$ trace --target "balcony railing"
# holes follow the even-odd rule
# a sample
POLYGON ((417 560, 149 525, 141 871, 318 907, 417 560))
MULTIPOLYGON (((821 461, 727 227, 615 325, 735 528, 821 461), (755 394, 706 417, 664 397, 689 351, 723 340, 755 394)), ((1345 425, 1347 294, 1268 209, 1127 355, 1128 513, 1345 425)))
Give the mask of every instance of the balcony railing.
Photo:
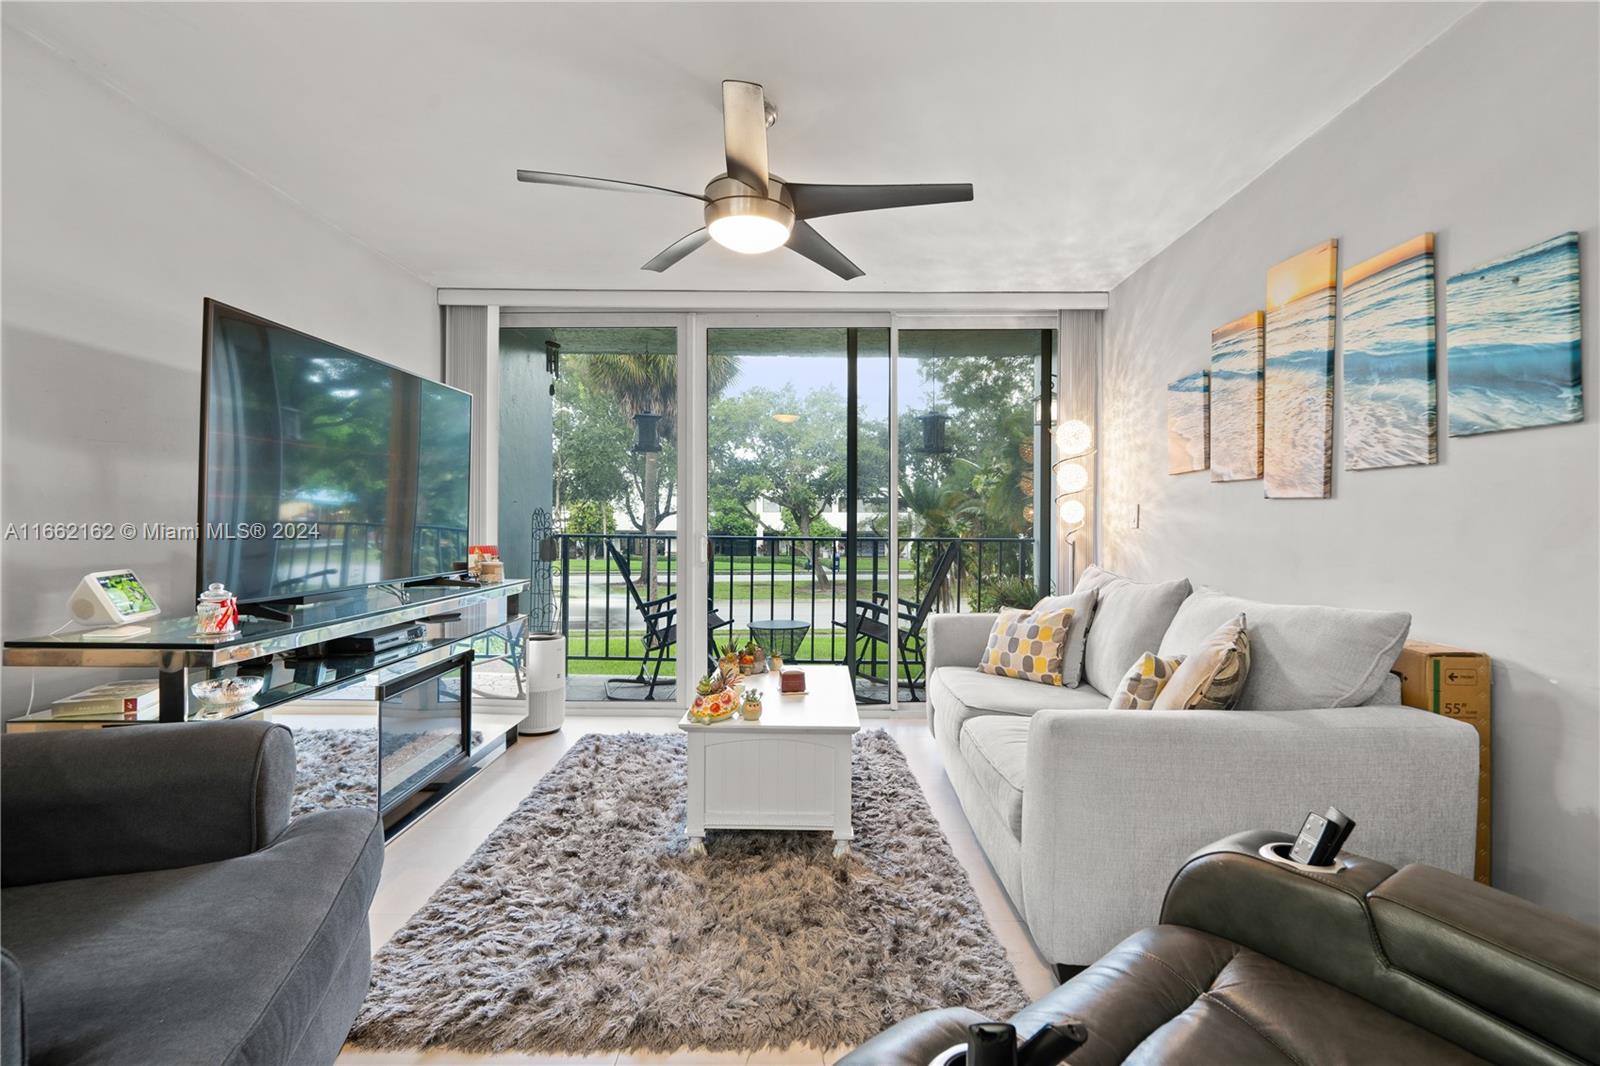
MULTIPOLYGON (((854 591, 848 589, 849 560, 844 538, 783 536, 744 537, 713 535, 708 594, 717 615, 733 624, 717 631, 718 641, 748 639, 753 622, 769 635, 780 628, 792 642, 790 661, 801 663, 846 663, 849 658, 849 625, 853 602, 889 592, 889 542, 880 536, 857 538, 854 591)), ((679 555, 675 535, 618 533, 607 535, 559 534, 554 588, 571 674, 634 675, 644 650, 644 621, 607 546, 609 542, 626 561, 639 598, 649 600, 678 592, 679 555)), ((1029 537, 912 537, 899 539, 899 598, 920 603, 936 559, 952 544, 957 555, 930 608, 940 612, 989 610, 1001 601, 1031 603, 1035 597, 1033 540, 1029 537)), ((886 649, 864 646, 859 650, 866 672, 887 678, 886 649)), ((670 652, 662 676, 674 672, 670 652)))

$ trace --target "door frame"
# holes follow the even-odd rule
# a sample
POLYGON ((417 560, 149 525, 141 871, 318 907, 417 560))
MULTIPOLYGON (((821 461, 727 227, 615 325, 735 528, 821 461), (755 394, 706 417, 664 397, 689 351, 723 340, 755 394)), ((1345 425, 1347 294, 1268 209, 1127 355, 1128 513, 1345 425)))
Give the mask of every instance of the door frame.
MULTIPOLYGON (((670 328, 676 332, 675 354, 678 424, 676 476, 678 507, 675 522, 676 537, 679 640, 675 646, 676 676, 672 700, 639 700, 565 701, 569 710, 590 715, 617 713, 678 717, 687 709, 692 680, 703 672, 703 651, 705 640, 702 632, 695 648, 682 638, 686 625, 704 627, 705 609, 699 598, 682 595, 684 588, 704 588, 705 566, 694 566, 693 532, 685 528, 686 517, 692 519, 692 509, 685 506, 694 469, 692 441, 686 441, 686 429, 704 415, 704 360, 694 358, 688 344, 693 335, 693 314, 653 312, 573 312, 525 311, 501 308, 499 328, 670 328), (691 379, 698 366, 701 397, 698 414, 684 405, 695 396, 691 379)), ((700 475, 703 482, 704 464, 700 463, 700 475)))
MULTIPOLYGON (((594 328, 651 326, 676 330, 678 410, 677 513, 678 590, 703 587, 709 575, 706 330, 718 328, 887 328, 889 369, 888 592, 892 603, 899 600, 899 335, 902 330, 1024 329, 1046 331, 1049 343, 1040 360, 1041 417, 1046 447, 1035 449, 1035 500, 1047 536, 1036 536, 1036 578, 1043 586, 1055 568, 1049 556, 1055 529, 1051 490, 1050 434, 1061 353, 1061 312, 1107 305, 1104 293, 834 294, 676 292, 546 292, 531 290, 439 290, 440 305, 470 305, 491 294, 501 299, 499 327, 594 328), (734 310, 761 301, 768 309, 734 310), (549 310, 558 301, 577 310, 549 310), (969 310, 940 310, 938 303, 969 310)), ((677 683, 674 700, 583 702, 568 705, 577 715, 615 713, 678 716, 689 706, 690 679, 699 676, 707 651, 704 598, 680 595, 676 652, 677 683)), ((863 707, 868 717, 924 708, 923 702, 900 702, 898 649, 891 640, 888 650, 891 684, 888 704, 863 707)))
MULTIPOLYGON (((1054 518, 1051 503, 1052 454, 1053 392, 1060 341, 1060 311, 1038 312, 969 313, 961 312, 892 314, 890 341, 891 382, 890 389, 892 412, 890 439, 891 488, 890 535, 890 586, 893 603, 899 600, 898 569, 899 550, 898 495, 900 410, 898 400, 900 332, 996 330, 1038 331, 1041 335, 1041 351, 1037 370, 1039 426, 1034 458, 1035 554, 1035 582, 1041 596, 1051 591, 1054 518), (1041 522, 1046 534, 1040 532, 1041 522)), ((892 706, 900 708, 898 674, 890 674, 896 682, 891 686, 892 706)), ((927 677, 923 679, 924 701, 906 703, 911 707, 925 707, 927 677)))
MULTIPOLYGON (((695 555, 705 564, 709 559, 708 508, 708 404, 705 375, 708 330, 716 329, 883 329, 889 335, 890 399, 889 423, 891 456, 889 498, 891 520, 899 499, 892 471, 895 428, 893 405, 893 337, 891 312, 759 311, 754 312, 711 312, 694 314, 695 363, 700 374, 698 394, 700 406, 694 426, 698 438, 693 447, 697 470, 695 518, 699 542, 695 555)), ((887 715, 898 709, 892 685, 889 704, 863 706, 862 713, 868 716, 887 715)), ((848 418, 851 429, 848 435, 852 440, 859 414, 847 387, 848 418)), ((894 552, 889 553, 889 587, 892 595, 896 589, 894 552)), ((855 353, 847 351, 848 376, 853 385, 856 366, 855 353)), ((847 534, 854 526, 856 500, 849 499, 847 534)), ((848 454, 849 479, 855 481, 856 455, 848 454)), ((854 570, 854 550, 847 553, 847 575, 854 570)), ((897 653, 891 644, 889 651, 891 671, 895 668, 897 653)), ((853 618, 853 605, 847 603, 846 608, 853 618)), ((854 655, 853 641, 849 654, 854 655)))

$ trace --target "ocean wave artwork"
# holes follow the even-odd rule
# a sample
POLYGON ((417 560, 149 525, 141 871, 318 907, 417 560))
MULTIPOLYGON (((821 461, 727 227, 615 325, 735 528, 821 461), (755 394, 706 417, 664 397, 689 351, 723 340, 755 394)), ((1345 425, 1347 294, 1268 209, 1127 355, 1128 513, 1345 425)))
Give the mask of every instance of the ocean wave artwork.
POLYGON ((1169 474, 1179 474, 1205 470, 1208 465, 1209 433, 1209 374, 1202 370, 1184 376, 1169 384, 1167 397, 1168 415, 1169 474))
POLYGON ((1451 437, 1582 421, 1579 235, 1571 231, 1449 278, 1446 283, 1448 416, 1451 437))
POLYGON ((1209 458, 1212 482, 1251 480, 1262 478, 1264 379, 1264 312, 1255 311, 1214 330, 1211 335, 1209 458))
POLYGON ((1436 463, 1437 453, 1436 314, 1434 235, 1427 232, 1346 270, 1343 275, 1342 318, 1344 453, 1345 470, 1360 470, 1436 463))
POLYGON ((1265 329, 1263 469, 1266 498, 1325 498, 1331 495, 1334 343, 1336 295, 1337 241, 1329 240, 1279 263, 1268 271, 1265 329))

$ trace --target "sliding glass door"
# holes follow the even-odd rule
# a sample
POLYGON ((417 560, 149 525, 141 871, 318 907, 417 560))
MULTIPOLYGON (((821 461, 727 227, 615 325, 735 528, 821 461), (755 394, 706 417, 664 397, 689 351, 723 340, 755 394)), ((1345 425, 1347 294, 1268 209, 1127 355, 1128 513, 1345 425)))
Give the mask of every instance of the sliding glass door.
MULTIPOLYGON (((859 702, 896 706, 922 702, 929 619, 937 613, 1029 605, 1048 589, 1050 424, 1054 315, 995 319, 911 318, 880 314, 558 315, 504 313, 501 332, 499 538, 508 576, 534 580, 529 627, 564 636, 567 700, 574 705, 679 710, 720 646, 753 642, 795 664, 839 665, 852 673, 859 702)), ((518 697, 525 678, 515 671, 491 682, 518 697)))
POLYGON ((685 650, 679 646, 677 624, 683 555, 678 535, 681 499, 679 324, 666 320, 511 315, 502 316, 500 363, 499 532, 508 577, 534 579, 530 627, 564 636, 568 703, 677 705, 685 650))
POLYGON ((805 326, 709 324, 706 329, 706 497, 714 634, 717 643, 755 643, 791 663, 857 666, 857 698, 882 702, 888 661, 881 641, 874 655, 860 620, 874 596, 888 593, 888 554, 884 537, 888 503, 888 327, 821 323, 805 326))
POLYGON ((1002 605, 1030 606, 1045 589, 1040 575, 1048 575, 1048 490, 1049 427, 1037 415, 1049 409, 1053 318, 994 328, 917 324, 900 329, 867 321, 774 321, 772 315, 706 318, 706 508, 715 642, 755 642, 795 663, 839 664, 852 672, 859 702, 898 705, 923 701, 928 618, 941 611, 986 611, 1002 605))

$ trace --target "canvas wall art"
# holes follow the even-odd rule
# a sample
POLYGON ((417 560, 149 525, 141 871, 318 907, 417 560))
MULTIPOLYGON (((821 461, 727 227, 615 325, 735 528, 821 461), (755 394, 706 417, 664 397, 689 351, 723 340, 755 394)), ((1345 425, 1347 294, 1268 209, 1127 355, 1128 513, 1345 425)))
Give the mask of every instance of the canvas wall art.
POLYGON ((1437 457, 1436 314, 1434 235, 1427 232, 1345 270, 1343 277, 1342 315, 1344 461, 1347 471, 1436 463, 1437 457))
POLYGON ((1563 234, 1448 279, 1446 284, 1448 413, 1451 437, 1582 421, 1579 243, 1576 232, 1563 234))
POLYGON ((1264 381, 1264 312, 1253 312, 1214 330, 1211 335, 1209 460, 1212 481, 1221 482, 1259 479, 1262 473, 1264 381))
POLYGON ((1265 328, 1264 410, 1264 494, 1269 498, 1325 498, 1331 494, 1334 339, 1337 271, 1337 241, 1329 240, 1275 265, 1268 271, 1265 328))
POLYGON ((1209 433, 1209 374, 1203 370, 1183 376, 1168 385, 1168 423, 1169 475, 1205 470, 1208 465, 1209 433))

